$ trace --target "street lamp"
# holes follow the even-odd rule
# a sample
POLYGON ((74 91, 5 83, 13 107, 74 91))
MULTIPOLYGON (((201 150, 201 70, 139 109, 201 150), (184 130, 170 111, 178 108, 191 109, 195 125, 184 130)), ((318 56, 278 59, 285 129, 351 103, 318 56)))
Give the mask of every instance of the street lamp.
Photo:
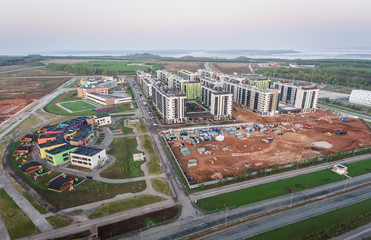
POLYGON ((292 193, 291 194, 291 198, 289 207, 291 207, 293 202, 293 197, 294 189, 292 187, 288 187, 291 189, 292 193))
POLYGON ((348 178, 347 176, 345 183, 344 190, 343 189, 344 193, 346 190, 348 178))

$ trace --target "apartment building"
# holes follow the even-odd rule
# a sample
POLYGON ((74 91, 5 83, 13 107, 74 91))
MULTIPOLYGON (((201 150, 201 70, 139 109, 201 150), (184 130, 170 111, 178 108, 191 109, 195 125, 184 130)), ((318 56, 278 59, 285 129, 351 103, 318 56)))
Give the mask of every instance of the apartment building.
POLYGON ((173 90, 166 85, 160 81, 158 81, 153 83, 152 88, 152 100, 154 105, 166 123, 181 123, 186 121, 185 113, 184 109, 185 109, 186 94, 182 92, 173 90))
POLYGON ((110 114, 98 114, 100 115, 96 115, 93 117, 89 118, 86 120, 89 125, 97 126, 98 127, 102 126, 111 125, 112 123, 112 119, 110 114))
POLYGON ((143 81, 144 79, 148 79, 152 77, 151 74, 147 73, 146 73, 143 71, 137 70, 136 73, 136 79, 138 84, 140 84, 140 86, 143 86, 143 81))
POLYGON ((315 112, 316 110, 319 91, 315 85, 308 86, 304 86, 303 84, 296 83, 292 83, 274 82, 273 87, 280 90, 280 94, 279 101, 285 104, 293 105, 294 107, 299 109, 303 113, 311 112, 315 112))
POLYGON ((152 85, 154 80, 152 78, 148 78, 143 80, 143 90, 147 98, 151 98, 152 96, 152 85))
POLYGON ((242 84, 238 82, 234 81, 235 82, 224 82, 224 90, 233 94, 233 102, 245 107, 254 112, 260 115, 265 116, 269 116, 278 114, 279 93, 279 89, 260 89, 253 85, 246 84, 242 84))
POLYGON ((222 87, 218 87, 210 86, 211 87, 202 86, 202 103, 210 109, 210 113, 213 115, 215 120, 228 119, 232 118, 232 104, 233 94, 225 91, 222 87))
POLYGON ((179 70, 178 72, 178 76, 184 79, 189 81, 193 81, 197 80, 197 79, 199 75, 196 73, 191 72, 186 70, 179 70))
POLYGON ((187 98, 187 99, 194 100, 201 98, 201 85, 202 85, 200 81, 190 81, 185 83, 184 83, 181 90, 186 94, 187 98))

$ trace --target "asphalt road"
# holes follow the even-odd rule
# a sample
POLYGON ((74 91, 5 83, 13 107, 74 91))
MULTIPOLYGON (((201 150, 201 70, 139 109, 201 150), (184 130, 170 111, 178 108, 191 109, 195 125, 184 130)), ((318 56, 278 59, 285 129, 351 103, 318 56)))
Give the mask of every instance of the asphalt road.
POLYGON ((44 107, 45 106, 54 98, 60 94, 72 90, 71 88, 65 88, 63 87, 69 84, 75 80, 75 76, 73 78, 53 91, 53 92, 41 98, 38 102, 34 104, 33 108, 30 110, 25 109, 24 111, 20 113, 12 119, 10 120, 2 126, 1 125, 0 131, 0 133, 2 129, 7 129, 2 133, 0 135, 0 139, 4 136, 10 131, 18 125, 19 124, 15 124, 11 125, 13 122, 18 121, 19 123, 25 119, 25 118, 34 113, 39 109, 44 107))
POLYGON ((225 230, 200 239, 221 239, 225 240, 244 239, 278 228, 314 217, 332 211, 366 200, 371 198, 371 187, 367 187, 335 197, 327 199, 310 204, 274 214, 269 216, 234 227, 225 230))
POLYGON ((325 105, 321 104, 318 104, 319 107, 323 109, 328 109, 334 112, 337 112, 346 117, 353 117, 362 118, 367 121, 371 121, 371 117, 367 115, 358 113, 356 113, 349 111, 344 110, 325 105))
MULTIPOLYGON (((251 204, 233 209, 227 209, 227 211, 223 211, 218 213, 194 217, 190 219, 185 219, 166 225, 150 229, 144 232, 142 232, 144 239, 180 239, 215 227, 224 225, 227 219, 227 222, 234 221, 279 209, 290 206, 291 200, 291 194, 287 194, 287 195, 251 204)), ((342 181, 330 184, 307 190, 294 193, 293 198, 293 204, 301 203, 310 200, 326 196, 338 192, 343 192, 345 185, 345 181, 342 181)), ((347 188, 350 188, 362 185, 371 182, 371 174, 368 174, 350 179, 347 184, 347 188)), ((127 239, 137 239, 142 236, 138 234, 127 237, 127 239)), ((223 239, 218 237, 213 239, 223 239)))
POLYGON ((371 154, 366 154, 364 155, 356 156, 336 161, 310 167, 307 167, 302 169, 294 170, 277 174, 256 179, 242 182, 221 187, 216 189, 212 189, 194 193, 190 195, 192 201, 210 197, 246 188, 263 184, 280 180, 314 172, 326 169, 330 169, 334 165, 339 163, 344 164, 364 160, 371 158, 371 154))
MULTIPOLYGON (((143 100, 141 100, 139 95, 140 91, 135 90, 135 81, 131 79, 129 83, 138 106, 141 110, 146 121, 145 121, 150 132, 150 136, 152 140, 155 151, 158 155, 163 169, 169 182, 170 188, 175 198, 174 200, 182 207, 181 214, 179 219, 193 218, 192 217, 202 214, 194 208, 182 182, 179 176, 175 167, 172 163, 170 157, 167 152, 158 134, 159 128, 152 125, 151 123, 151 119, 148 113, 147 107, 143 105, 143 100)), ((156 118, 156 122, 160 123, 158 119, 156 118)), ((145 97, 142 98, 145 99, 145 97)))

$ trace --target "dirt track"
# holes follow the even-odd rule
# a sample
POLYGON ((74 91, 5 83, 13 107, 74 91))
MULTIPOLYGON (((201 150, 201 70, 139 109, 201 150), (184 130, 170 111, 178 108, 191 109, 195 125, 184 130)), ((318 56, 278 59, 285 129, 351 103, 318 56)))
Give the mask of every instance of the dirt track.
MULTIPOLYGON (((188 176, 195 177, 197 182, 203 182, 244 172, 281 164, 285 164, 312 158, 326 154, 347 151, 368 146, 371 146, 371 132, 361 120, 355 119, 349 119, 351 123, 341 122, 339 116, 331 113, 326 114, 318 109, 317 113, 313 113, 302 115, 282 115, 275 117, 261 117, 246 110, 239 110, 238 112, 234 112, 234 116, 245 122, 252 122, 262 124, 280 124, 276 132, 270 131, 267 133, 253 132, 250 138, 239 139, 225 132, 225 140, 221 142, 204 142, 193 145, 185 143, 185 147, 188 147, 192 153, 187 156, 183 156, 180 152, 180 147, 172 147, 172 149, 179 160, 183 169, 188 176), (198 159, 198 166, 187 168, 188 159, 198 159), (336 130, 340 128, 346 130, 348 134, 340 136, 336 135, 336 130), (273 142, 269 143, 261 142, 261 138, 273 137, 273 142), (197 152, 198 147, 206 147, 206 154, 197 152), (312 130, 299 126, 307 124, 312 124, 312 130), (283 135, 278 135, 277 132, 283 132, 283 135), (319 147, 311 144, 318 143, 319 147)), ((236 132, 246 133, 242 129, 236 132)))

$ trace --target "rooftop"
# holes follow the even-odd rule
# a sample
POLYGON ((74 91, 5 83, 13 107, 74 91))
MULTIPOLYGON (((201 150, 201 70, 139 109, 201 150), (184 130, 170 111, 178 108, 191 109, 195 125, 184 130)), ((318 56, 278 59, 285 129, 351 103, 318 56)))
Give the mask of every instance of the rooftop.
POLYGON ((109 94, 93 93, 88 93, 91 95, 99 97, 105 99, 111 99, 113 98, 118 99, 130 97, 130 96, 126 94, 123 96, 117 96, 109 94))
POLYGON ((77 154, 87 156, 93 156, 99 153, 105 149, 96 148, 85 146, 79 146, 77 150, 73 152, 73 154, 77 154))
POLYGON ((49 150, 46 151, 46 153, 48 153, 52 155, 58 154, 72 149, 75 148, 76 148, 76 146, 72 146, 68 144, 65 144, 65 145, 49 150))

